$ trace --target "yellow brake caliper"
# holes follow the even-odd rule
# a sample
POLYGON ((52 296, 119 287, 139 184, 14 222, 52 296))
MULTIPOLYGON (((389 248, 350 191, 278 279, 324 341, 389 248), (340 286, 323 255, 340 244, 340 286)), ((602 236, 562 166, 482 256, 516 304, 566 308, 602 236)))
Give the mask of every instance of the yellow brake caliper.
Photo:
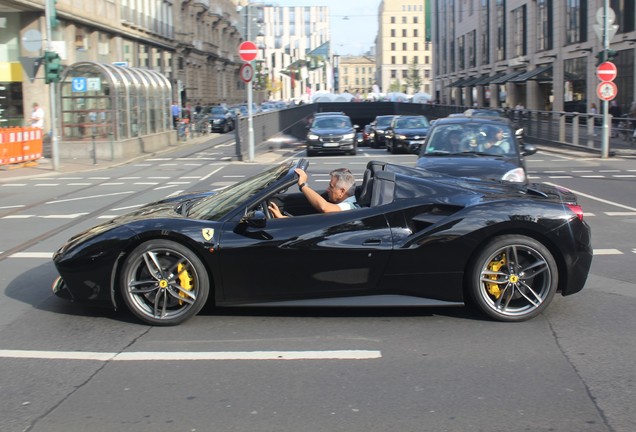
MULTIPOLYGON (((494 260, 489 263, 487 268, 491 271, 496 272, 500 271, 500 270, 506 263, 506 254, 501 254, 499 260, 494 260)), ((495 297, 495 299, 499 299, 502 293, 498 283, 487 283, 487 289, 488 293, 495 297)), ((488 278, 496 282, 498 278, 496 275, 492 275, 488 278)))
MULTIPOLYGON (((184 290, 191 291, 193 288, 192 281, 192 277, 191 277, 183 264, 178 264, 177 271, 179 281, 180 285, 184 290)), ((186 295, 183 292, 179 292, 179 296, 186 299, 186 295)), ((180 305, 183 305, 183 301, 179 300, 180 305)))

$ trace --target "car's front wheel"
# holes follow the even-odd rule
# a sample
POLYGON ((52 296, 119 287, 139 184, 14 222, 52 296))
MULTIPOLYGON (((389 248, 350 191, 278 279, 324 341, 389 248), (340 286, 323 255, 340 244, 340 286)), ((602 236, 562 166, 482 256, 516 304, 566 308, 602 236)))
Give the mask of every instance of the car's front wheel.
POLYGON ((125 260, 121 273, 121 294, 126 305, 135 316, 148 324, 168 326, 180 324, 198 313, 205 304, 209 293, 209 278, 203 263, 191 250, 176 242, 167 240, 150 240, 135 248, 125 260))
POLYGON ((515 322, 528 320, 541 313, 551 301, 557 289, 558 281, 558 270, 557 265, 551 253, 543 244, 529 237, 518 235, 507 235, 495 238, 478 253, 468 272, 470 294, 476 306, 487 315, 499 321, 515 322))

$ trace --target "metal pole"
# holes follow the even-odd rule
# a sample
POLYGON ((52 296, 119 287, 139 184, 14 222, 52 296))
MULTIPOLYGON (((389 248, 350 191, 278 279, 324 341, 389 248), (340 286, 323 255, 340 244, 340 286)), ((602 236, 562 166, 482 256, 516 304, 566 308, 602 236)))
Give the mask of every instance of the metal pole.
MULTIPOLYGON (((609 127, 610 123, 609 108, 609 101, 603 99, 603 124, 601 144, 601 158, 608 158, 609 152, 609 127)), ((609 0, 604 0, 603 37, 603 49, 605 53, 609 49, 608 20, 609 0)))
MULTIPOLYGON (((57 121, 58 121, 57 108, 57 86, 55 82, 49 83, 49 95, 50 99, 49 110, 50 114, 52 155, 52 164, 55 171, 59 170, 59 147, 57 121)), ((52 29, 51 25, 52 3, 50 0, 45 0, 45 16, 47 40, 47 51, 52 51, 52 29)))
MULTIPOLYGON (((252 106, 253 100, 253 86, 252 82, 253 78, 249 81, 247 85, 247 93, 248 115, 248 161, 253 163, 254 159, 254 152, 255 150, 253 120, 252 106)), ((247 29, 246 30, 247 40, 249 41, 251 37, 251 15, 250 4, 246 5, 247 10, 246 17, 247 17, 246 22, 247 29)))

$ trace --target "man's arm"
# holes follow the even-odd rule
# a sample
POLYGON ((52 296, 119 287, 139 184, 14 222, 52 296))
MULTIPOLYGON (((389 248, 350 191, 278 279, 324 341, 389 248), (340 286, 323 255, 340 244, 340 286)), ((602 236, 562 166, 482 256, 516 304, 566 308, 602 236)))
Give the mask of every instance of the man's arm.
POLYGON ((314 208, 319 211, 324 213, 340 211, 343 210, 336 204, 331 203, 326 200, 317 192, 309 187, 307 183, 308 177, 305 171, 298 169, 295 170, 299 177, 298 180, 298 185, 300 189, 303 193, 305 197, 314 208))

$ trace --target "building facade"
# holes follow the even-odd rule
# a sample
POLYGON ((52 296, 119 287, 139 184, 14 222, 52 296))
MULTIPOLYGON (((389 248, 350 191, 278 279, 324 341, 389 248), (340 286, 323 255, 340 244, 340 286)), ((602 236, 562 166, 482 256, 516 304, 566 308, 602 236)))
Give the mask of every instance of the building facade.
MULTIPOLYGON (((587 112, 592 103, 599 105, 597 90, 599 80, 596 75, 597 56, 603 47, 603 0, 575 0, 564 2, 556 0, 472 0, 452 2, 436 0, 433 5, 433 35, 436 61, 434 73, 434 95, 441 103, 471 106, 513 107, 522 105, 527 109, 587 112)), ((634 50, 636 42, 635 19, 636 9, 633 1, 611 0, 610 4, 615 16, 616 34, 611 40, 610 48, 618 53, 614 61, 619 73, 615 81, 619 89, 616 100, 625 113, 635 98, 634 50)))
MULTIPOLYGON (((34 60, 42 57, 45 50, 56 51, 61 55, 63 67, 85 61, 124 65, 153 70, 165 76, 172 85, 174 98, 183 104, 237 102, 245 100, 238 73, 240 65, 237 48, 242 39, 236 2, 228 0, 97 0, 82 2, 71 0, 56 0, 55 4, 58 23, 53 29, 50 47, 47 36, 48 25, 45 15, 45 0, 4 0, 0 6, 0 110, 0 120, 4 120, 3 125, 22 125, 30 115, 32 102, 37 102, 45 108, 50 104, 48 87, 44 81, 44 66, 40 66, 35 74, 34 60)), ((45 131, 51 126, 46 119, 45 131)))
POLYGON ((379 22, 376 44, 376 55, 377 83, 382 93, 399 92, 410 94, 421 92, 432 93, 432 74, 433 56, 430 21, 431 17, 431 2, 427 0, 383 0, 379 6, 378 18, 379 22))
POLYGON ((373 87, 376 83, 376 65, 375 58, 368 56, 341 56, 339 60, 339 69, 340 91, 350 93, 355 95, 359 98, 363 99, 367 98, 368 94, 373 92, 373 87))
POLYGON ((285 7, 260 3, 250 3, 243 8, 243 20, 249 24, 250 39, 258 45, 261 51, 255 62, 255 85, 264 92, 265 99, 278 100, 301 100, 308 101, 312 93, 331 89, 333 82, 330 63, 331 56, 330 43, 330 28, 329 9, 325 6, 301 6, 285 7))

